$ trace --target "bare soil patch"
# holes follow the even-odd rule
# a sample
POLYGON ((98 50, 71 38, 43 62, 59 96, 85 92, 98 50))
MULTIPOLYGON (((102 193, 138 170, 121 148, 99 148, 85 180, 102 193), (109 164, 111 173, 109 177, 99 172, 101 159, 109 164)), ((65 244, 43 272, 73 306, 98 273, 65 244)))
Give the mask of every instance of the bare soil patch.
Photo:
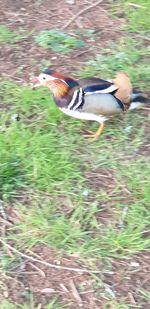
MULTIPOLYGON (((140 308, 149 309, 150 301, 144 297, 144 291, 149 291, 150 282, 149 273, 149 269, 150 255, 148 254, 142 254, 126 259, 118 259, 112 260, 112 269, 108 271, 104 270, 104 266, 102 262, 99 262, 99 269, 100 273, 96 275, 97 277, 97 282, 101 281, 101 287, 91 275, 64 270, 58 270, 44 266, 39 263, 34 263, 30 260, 19 258, 17 263, 10 273, 1 275, 2 285, 0 296, 1 301, 8 298, 15 303, 29 303, 30 296, 33 295, 33 298, 36 305, 44 309, 46 305, 53 299, 56 298, 61 305, 66 305, 71 309, 80 308, 98 309, 108 302, 106 295, 107 293, 112 295, 112 299, 123 300, 127 303, 136 308, 139 304, 144 306, 140 308)), ((28 254, 41 260, 46 262, 69 267, 81 268, 84 266, 79 264, 78 256, 67 256, 59 257, 54 250, 42 245, 36 245, 28 254)))
POLYGON ((47 0, 43 1, 27 1, 29 0, 19 1, 8 0, 6 1, 0 1, 1 9, 2 13, 0 18, 1 24, 5 25, 16 31, 25 30, 28 34, 27 38, 23 39, 16 44, 11 45, 9 44, 2 45, 0 53, 1 53, 0 62, 0 69, 4 76, 11 77, 9 78, 24 80, 24 78, 28 79, 32 74, 39 71, 40 64, 43 59, 51 60, 53 68, 73 74, 73 72, 79 70, 79 67, 87 60, 94 57, 100 50, 108 45, 112 41, 117 41, 120 37, 120 28, 122 21, 113 20, 109 15, 103 3, 92 8, 69 25, 70 26, 65 30, 71 33, 78 29, 82 33, 86 29, 92 29, 97 35, 94 39, 90 37, 84 38, 85 44, 83 48, 73 51, 67 55, 56 54, 50 50, 46 50, 42 48, 34 42, 34 36, 43 30, 56 28, 62 30, 64 25, 79 11, 90 4, 86 1, 75 1, 74 5, 67 4, 67 1, 60 0, 56 2, 47 0))
MULTIPOLYGON (((1 274, 1 282, 0 301, 8 299, 14 303, 19 304, 25 303, 29 304, 32 296, 35 304, 39 305, 41 309, 45 309, 46 304, 56 298, 61 305, 65 305, 72 309, 78 308, 91 309, 100 309, 104 304, 108 304, 111 298, 117 301, 123 301, 131 306, 136 307, 140 304, 141 308, 148 309, 150 304, 149 299, 144 296, 144 291, 149 291, 150 283, 149 271, 150 253, 143 253, 122 259, 109 257, 109 263, 102 259, 97 262, 97 269, 100 272, 94 277, 90 273, 75 272, 70 270, 56 269, 39 263, 23 257, 4 247, 1 250, 1 254, 9 257, 13 257, 14 261, 12 267, 1 274)), ((21 252, 42 261, 71 268, 89 269, 90 267, 83 262, 78 254, 66 255, 68 254, 59 255, 57 251, 43 244, 37 244, 30 250, 21 252)), ((10 204, 5 206, 5 213, 1 212, 0 217, 1 224, 0 231, 1 236, 7 235, 11 227, 21 221, 19 213, 10 204), (7 216, 4 220, 4 214, 7 216)), ((113 209, 113 204, 108 206, 107 203, 97 215, 97 219, 103 224, 107 224, 108 220, 116 215, 113 209)), ((27 207, 30 207, 31 201, 27 191, 26 195, 20 192, 20 196, 19 200, 26 204, 27 207)), ((11 244, 13 248, 13 242, 11 244)))

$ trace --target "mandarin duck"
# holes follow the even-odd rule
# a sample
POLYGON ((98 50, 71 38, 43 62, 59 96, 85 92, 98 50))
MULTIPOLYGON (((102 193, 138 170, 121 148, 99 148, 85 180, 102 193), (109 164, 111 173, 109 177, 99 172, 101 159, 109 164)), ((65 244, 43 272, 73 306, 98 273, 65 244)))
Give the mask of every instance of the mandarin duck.
POLYGON ((61 111, 68 115, 79 119, 96 121, 100 124, 98 129, 95 133, 88 131, 90 134, 85 135, 94 139, 97 139, 103 130, 104 126, 104 122, 112 116, 123 112, 128 109, 133 109, 139 106, 144 103, 148 103, 148 99, 145 94, 137 90, 133 89, 129 78, 127 74, 123 72, 118 72, 114 80, 110 81, 104 80, 100 78, 95 77, 91 77, 83 78, 76 80, 73 78, 65 76, 50 69, 47 69, 37 77, 32 78, 33 89, 39 86, 44 86, 49 88, 53 95, 53 98, 56 104, 61 111))

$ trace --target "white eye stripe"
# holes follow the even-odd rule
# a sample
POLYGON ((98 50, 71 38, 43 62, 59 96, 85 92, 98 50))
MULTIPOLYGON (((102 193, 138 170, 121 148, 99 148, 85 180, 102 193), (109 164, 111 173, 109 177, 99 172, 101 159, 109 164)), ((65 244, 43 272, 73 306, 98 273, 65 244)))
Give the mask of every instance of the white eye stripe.
POLYGON ((50 81, 59 80, 66 84, 68 86, 67 82, 65 80, 55 77, 54 76, 42 73, 38 76, 40 77, 38 78, 40 82, 44 80, 50 81))
POLYGON ((47 80, 51 81, 56 79, 56 78, 52 76, 47 74, 41 73, 39 76, 39 81, 46 80, 47 80))

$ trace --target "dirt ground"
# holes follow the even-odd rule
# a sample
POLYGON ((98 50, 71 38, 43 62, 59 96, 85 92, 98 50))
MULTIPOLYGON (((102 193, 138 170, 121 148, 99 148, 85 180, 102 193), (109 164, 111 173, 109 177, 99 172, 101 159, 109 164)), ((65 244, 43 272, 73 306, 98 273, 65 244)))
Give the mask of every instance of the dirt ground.
MULTIPOLYGON (((19 44, 13 45, 5 44, 0 49, 0 70, 3 77, 28 82, 31 75, 39 72, 40 64, 43 59, 47 59, 51 61, 52 65, 55 69, 74 74, 76 73, 86 60, 91 59, 99 52, 101 48, 107 47, 108 42, 117 41, 121 36, 120 27, 124 20, 123 16, 117 20, 111 18, 107 13, 107 0, 83 14, 73 22, 70 25, 67 29, 71 32, 76 29, 93 29, 95 32, 100 33, 99 40, 96 41, 86 38, 86 45, 79 50, 74 51, 68 55, 63 55, 57 54, 49 50, 45 50, 33 42, 32 36, 41 30, 55 28, 62 29, 72 17, 80 10, 91 4, 91 1, 82 0, 76 0, 74 5, 69 3, 69 1, 60 0, 56 1, 50 0, 41 1, 33 0, 7 0, 0 1, 1 11, 1 24, 4 24, 15 30, 25 29, 30 34, 26 39, 22 39, 19 44)), ((4 283, 0 293, 0 301, 7 297, 15 303, 21 303, 28 302, 31 292, 40 308, 44 308, 46 304, 54 297, 58 298, 62 305, 66 305, 71 309, 83 308, 86 309, 101 309, 103 304, 107 303, 106 292, 111 293, 113 298, 116 297, 119 302, 120 297, 124 298, 125 302, 132 304, 134 309, 138 301, 142 304, 142 295, 139 294, 139 299, 136 299, 135 290, 148 287, 150 255, 141 255, 127 260, 116 260, 113 264, 113 268, 107 273, 103 273, 103 264, 100 263, 99 268, 102 272, 98 279, 103 281, 106 287, 93 287, 94 280, 92 275, 61 270, 47 267, 20 257, 16 266, 12 270, 10 274, 1 274, 1 281, 4 283), (105 289, 104 297, 98 295, 100 289, 102 294, 102 289, 105 289)), ((43 245, 33 247, 31 255, 37 257, 42 260, 52 263, 60 264, 68 267, 83 268, 78 262, 78 256, 65 256, 61 258, 57 257, 55 252, 43 245)), ((15 215, 8 210, 8 217, 11 224, 15 223, 15 215)), ((150 308, 150 301, 142 308, 146 309, 150 308)), ((3 227, 1 226, 1 234, 3 227)))
MULTIPOLYGON (((0 301, 7 299, 11 300, 15 303, 28 303, 31 295, 33 295, 35 303, 39 308, 45 308, 46 304, 56 297, 62 305, 67 305, 67 308, 75 309, 80 307, 86 309, 100 309, 105 304, 109 303, 106 296, 108 292, 109 298, 111 293, 112 301, 115 297, 118 301, 123 298, 126 303, 130 303, 133 308, 137 308, 137 303, 141 304, 140 308, 149 309, 150 304, 150 300, 145 301, 142 294, 137 295, 137 290, 147 289, 149 285, 149 268, 150 258, 149 254, 140 254, 133 259, 129 257, 127 260, 116 259, 112 264, 112 269, 108 272, 103 271, 103 262, 99 263, 98 268, 101 274, 97 274, 97 286, 95 286, 95 277, 89 274, 84 274, 81 272, 76 272, 64 270, 58 270, 44 266, 39 263, 35 263, 27 259, 19 258, 16 266, 7 275, 1 274, 1 284, 2 288, 0 294, 0 301)), ((49 263, 53 263, 57 265, 62 265, 66 267, 83 268, 78 262, 78 257, 74 256, 71 257, 66 255, 61 258, 58 257, 54 251, 43 245, 38 245, 32 248, 32 252, 27 252, 29 255, 49 263)))
POLYGON ((65 55, 57 54, 49 50, 45 50, 35 43, 32 37, 34 32, 35 36, 39 31, 47 29, 56 28, 62 30, 63 28, 76 12, 89 5, 89 1, 75 1, 75 5, 70 5, 66 2, 68 1, 60 0, 56 2, 48 0, 42 1, 19 1, 8 0, 4 1, 0 1, 2 13, 0 17, 1 23, 8 26, 16 31, 22 29, 32 34, 25 39, 22 39, 18 46, 6 44, 1 47, 0 68, 2 75, 13 79, 19 78, 20 80, 28 82, 29 77, 36 72, 39 72, 39 64, 44 59, 50 60, 54 68, 69 73, 73 74, 74 71, 77 71, 86 60, 93 58, 102 47, 106 47, 108 43, 115 41, 120 37, 120 30, 121 21, 112 20, 108 15, 104 4, 97 6, 83 14, 74 22, 73 21, 67 29, 71 34, 75 30, 79 29, 81 32, 85 29, 91 29, 100 34, 94 42, 91 38, 85 38, 86 45, 80 49, 72 52, 71 55, 65 55))

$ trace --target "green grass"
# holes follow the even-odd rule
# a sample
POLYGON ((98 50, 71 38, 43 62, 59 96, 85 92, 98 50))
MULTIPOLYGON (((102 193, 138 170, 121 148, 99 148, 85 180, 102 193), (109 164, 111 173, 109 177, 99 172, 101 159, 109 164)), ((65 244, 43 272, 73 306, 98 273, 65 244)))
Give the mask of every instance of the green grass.
POLYGON ((111 301, 109 302, 101 308, 104 309, 130 309, 131 307, 130 308, 127 304, 123 303, 119 303, 115 301, 111 301))
POLYGON ((35 38, 35 42, 42 46, 42 47, 47 49, 48 48, 52 49, 54 52, 66 54, 70 52, 74 49, 76 49, 82 47, 84 44, 84 42, 76 37, 77 36, 70 35, 66 33, 56 29, 51 29, 53 30, 45 30, 40 33, 35 38))
MULTIPOLYGON (((21 304, 16 305, 8 301, 3 301, 0 306, 1 306, 0 308, 3 309, 37 309, 39 308, 38 304, 36 307, 34 304, 32 299, 29 304, 25 304, 21 305, 21 304)), ((55 299, 50 302, 50 303, 45 306, 45 309, 61 309, 66 308, 61 306, 58 303, 56 299, 55 299)))
POLYGON ((123 25, 123 30, 135 36, 138 34, 145 35, 149 35, 150 23, 150 5, 149 1, 145 0, 136 0, 132 2, 128 1, 119 0, 115 1, 116 2, 109 0, 110 4, 109 8, 114 17, 117 18, 116 15, 118 16, 118 13, 123 13, 126 19, 126 22, 124 26, 123 25))
POLYGON ((130 307, 126 304, 124 303, 120 304, 116 302, 110 302, 112 303, 107 303, 109 304, 105 306, 104 304, 103 309, 128 309, 132 308, 130 307))
MULTIPOLYGON (((15 231, 8 236, 9 239, 21 240, 22 246, 28 247, 40 242, 45 243, 58 249, 72 253, 78 252, 81 257, 123 256, 144 250, 149 246, 149 240, 143 236, 149 222, 149 212, 147 207, 150 194, 149 188, 150 174, 149 159, 133 155, 143 144, 144 140, 143 123, 143 116, 137 113, 135 118, 134 114, 127 114, 121 122, 116 120, 116 125, 110 123, 101 138, 95 143, 91 143, 82 137, 79 140, 79 133, 86 127, 85 123, 66 117, 60 113, 51 101, 48 92, 43 90, 33 91, 27 88, 19 87, 14 84, 4 83, 1 91, 5 93, 4 102, 10 106, 10 97, 15 105, 6 113, 8 117, 3 116, 2 127, 6 119, 10 119, 14 112, 19 112, 21 120, 17 123, 13 122, 1 132, 0 139, 2 152, 1 165, 1 197, 9 200, 15 190, 28 187, 36 191, 49 193, 51 197, 50 202, 45 201, 40 207, 36 204, 29 209, 24 205, 16 204, 15 209, 22 213, 23 223, 16 225, 15 231), (117 227, 124 208, 124 204, 121 199, 113 203, 116 210, 112 210, 112 217, 106 225, 98 220, 99 211, 103 211, 103 203, 109 203, 109 194, 103 194, 103 190, 99 189, 95 196, 90 188, 85 175, 91 172, 95 167, 100 168, 104 167, 116 171, 114 192, 119 196, 122 189, 121 183, 132 193, 132 202, 128 201, 129 207, 122 230, 117 227), (62 213, 60 202, 63 194, 71 201, 71 216, 62 213), (86 189, 89 193, 89 197, 94 195, 94 201, 87 206, 88 200, 83 194, 86 189), (111 135, 111 142, 107 141, 107 135, 111 135), (130 130, 126 130, 130 125, 134 126, 130 130), (28 232, 32 230, 32 239, 28 232), (113 211, 115 216, 114 220, 113 211)), ((89 124, 94 129, 96 124, 89 124)))
MULTIPOLYGON (((149 158, 137 154, 145 142, 144 127, 145 118, 140 111, 129 113, 108 123, 103 135, 97 142, 91 143, 82 136, 81 132, 87 129, 87 122, 83 122, 69 118, 58 111, 46 89, 41 89, 33 91, 27 87, 22 87, 4 80, 1 86, 1 97, 5 108, 1 115, 1 125, 0 142, 2 154, 0 164, 1 198, 8 202, 13 201, 13 208, 21 217, 21 221, 9 228, 9 232, 5 241, 13 241, 15 247, 22 251, 39 243, 56 249, 58 255, 69 254, 77 254, 80 263, 85 263, 88 268, 96 269, 97 260, 104 259, 108 269, 107 260, 114 258, 126 258, 150 249, 150 241, 146 235, 149 228, 150 213, 149 207, 150 189, 149 191, 150 172, 149 158), (100 181, 101 176, 96 173, 91 184, 88 177, 96 169, 102 175, 104 169, 112 172, 114 176, 105 187, 102 186, 104 178, 97 189, 93 181, 100 181), (19 188, 23 194, 31 196, 30 205, 14 199, 19 188), (17 122, 11 118, 15 113, 19 113, 21 121, 17 122), (103 220, 103 214, 108 212, 108 220, 103 220), (113 185, 112 189, 108 191, 110 181, 113 185)), ((12 258, 6 256, 4 251, 1 257, 3 271, 9 274, 18 261, 17 254, 12 258)), ((95 130, 98 125, 90 122, 88 126, 95 130)), ((125 305, 118 304, 118 308, 129 308, 125 305)), ((112 301, 111 307, 115 306, 112 301)))
POLYGON ((134 33, 149 34, 150 24, 150 5, 149 1, 143 0, 137 0, 133 3, 138 6, 134 6, 130 5, 130 2, 124 3, 124 6, 128 22, 126 26, 126 30, 132 33, 134 33))
MULTIPOLYGON (((14 182, 17 173, 21 172, 22 177, 25 177, 25 183, 33 185, 36 184, 37 188, 44 190, 51 191, 51 188, 59 186, 59 188, 68 187, 70 179, 74 180, 74 174, 76 174, 76 180, 82 181, 82 176, 79 167, 78 160, 75 159, 74 154, 76 147, 73 143, 76 137, 72 137, 70 131, 70 140, 72 147, 68 148, 67 138, 64 131, 63 136, 59 130, 59 123, 62 118, 54 106, 54 104, 50 104, 51 100, 49 94, 44 99, 44 95, 43 91, 34 92, 27 88, 20 89, 20 87, 7 83, 2 85, 2 91, 5 91, 6 101, 9 105, 12 98, 15 104, 6 115, 2 115, 1 125, 5 128, 5 122, 10 120, 14 113, 18 112, 22 120, 18 123, 12 122, 9 128, 1 134, 0 139, 1 146, 4 154, 1 164, 3 169, 3 175, 1 180, 3 183, 1 190, 8 191, 8 187, 6 189, 4 180, 10 175, 9 182, 15 185, 17 178, 14 182), (5 148, 3 148, 3 143, 7 144, 5 148), (19 103, 23 100, 23 104, 19 103), (36 120, 36 127, 35 124, 35 118, 36 120), (9 91, 9 86, 11 90, 9 91)), ((65 126, 65 120, 62 121, 61 126, 65 126)))
POLYGON ((92 75, 100 76, 103 78, 113 78, 116 72, 120 71, 124 71, 128 73, 134 85, 137 85, 141 89, 143 88, 148 89, 150 85, 150 72, 148 64, 148 56, 150 55, 150 51, 149 47, 142 47, 142 40, 138 40, 129 38, 122 38, 118 44, 110 45, 110 48, 103 50, 97 55, 95 59, 88 61, 85 66, 81 69, 80 75, 85 76, 90 76, 92 71, 92 75))
MULTIPOLYGON (((144 156, 143 148, 148 138, 145 134, 145 125, 148 125, 148 117, 140 111, 129 112, 119 118, 117 117, 107 123, 106 129, 98 141, 91 143, 83 137, 83 132, 88 129, 96 130, 98 124, 79 121, 63 115, 56 107, 47 89, 40 89, 33 91, 28 87, 19 86, 5 79, 1 84, 0 94, 3 107, 0 119, 0 198, 8 205, 12 205, 15 212, 19 214, 20 221, 10 227, 4 239, 23 252, 29 248, 33 249, 35 245, 40 243, 56 250, 58 256, 65 254, 77 256, 80 264, 92 269, 97 269, 98 261, 103 261, 105 272, 111 270, 113 260, 133 258, 140 253, 149 252, 150 242, 148 236, 150 216, 149 204, 150 196, 150 163, 149 156, 144 156), (112 174, 112 179, 103 177, 105 171, 112 174), (16 121, 12 118, 18 112, 21 121, 16 121), (24 197, 30 197, 29 202, 18 198, 20 194, 24 197)), ((96 58, 86 63, 78 74, 84 76, 95 75, 105 78, 112 78, 117 71, 124 71, 128 72, 135 87, 148 90, 150 84, 149 75, 149 49, 143 38, 138 38, 138 34, 146 36, 150 21, 145 17, 149 7, 148 1, 135 1, 133 2, 147 8, 137 8, 130 6, 129 2, 117 1, 112 10, 114 14, 121 8, 125 11, 125 17, 128 22, 124 27, 123 38, 116 44, 112 44, 105 50, 100 51, 96 58)), ((122 296, 119 300, 114 300, 108 293, 100 288, 100 297, 104 296, 106 301, 102 309, 127 309, 131 307, 122 296)), ((2 272, 9 274, 18 261, 20 256, 14 254, 13 258, 7 255, 4 248, 0 258, 2 272)), ((37 309, 32 300, 30 304, 16 305, 6 301, 1 304, 1 309, 37 309)), ((0 39, 1 43, 11 43, 16 42, 16 35, 4 27, 0 39)), ((70 41, 58 41, 57 51, 67 52, 78 46, 70 41)), ((48 41, 43 37, 38 36, 38 41, 44 48, 49 46, 54 50, 53 43, 55 36, 48 37, 48 41)), ((149 293, 143 289, 136 291, 144 305, 149 298, 149 293)), ((63 309, 55 299, 49 303, 45 309, 63 309)), ((93 282, 96 286, 96 276, 93 282)), ((43 61, 42 66, 46 65, 43 61)))
POLYGON ((11 29, 4 25, 1 25, 0 28, 0 44, 3 44, 10 43, 10 44, 18 42, 21 38, 21 35, 17 35, 19 34, 15 31, 11 29))

